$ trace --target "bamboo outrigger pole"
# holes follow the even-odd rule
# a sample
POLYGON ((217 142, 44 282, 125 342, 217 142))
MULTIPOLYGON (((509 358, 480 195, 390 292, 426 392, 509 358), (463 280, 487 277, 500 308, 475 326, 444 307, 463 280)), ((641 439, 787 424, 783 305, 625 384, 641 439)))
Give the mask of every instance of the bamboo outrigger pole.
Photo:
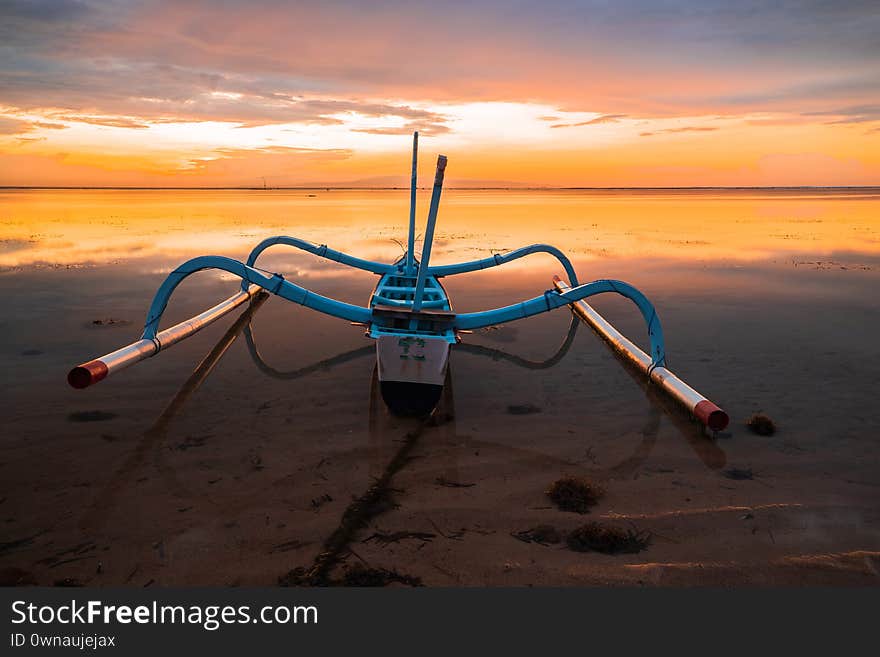
POLYGON ((85 388, 102 380, 109 375, 154 355, 160 351, 190 336, 231 312, 249 300, 263 288, 257 285, 252 285, 246 290, 241 291, 200 314, 162 331, 153 339, 142 339, 108 354, 82 364, 72 369, 68 375, 68 383, 75 388, 85 388))
MULTIPOLYGON (((570 304, 571 310, 587 324, 621 357, 636 368, 648 375, 650 381, 656 384, 695 418, 714 431, 720 431, 727 427, 729 420, 727 413, 688 385, 663 365, 653 366, 651 357, 621 333, 590 305, 583 299, 570 304)), ((570 286, 554 275, 554 287, 561 293, 571 290, 570 286)))

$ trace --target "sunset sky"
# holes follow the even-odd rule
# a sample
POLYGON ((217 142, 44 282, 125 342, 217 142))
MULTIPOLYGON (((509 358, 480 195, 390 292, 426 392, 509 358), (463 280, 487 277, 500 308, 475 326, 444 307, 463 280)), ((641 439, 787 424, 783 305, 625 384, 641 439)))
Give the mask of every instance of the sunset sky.
POLYGON ((406 186, 411 131, 421 131, 422 183, 426 183, 437 152, 449 155, 448 183, 461 186, 645 186, 880 185, 880 6, 875 2, 466 2, 138 1, 4 0, 0 5, 0 186, 263 186, 406 186))

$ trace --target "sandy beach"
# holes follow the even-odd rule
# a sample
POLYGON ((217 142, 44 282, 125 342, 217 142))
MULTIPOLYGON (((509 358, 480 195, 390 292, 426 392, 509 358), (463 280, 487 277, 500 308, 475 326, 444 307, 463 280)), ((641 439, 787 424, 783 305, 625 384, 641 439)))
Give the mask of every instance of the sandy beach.
MULTIPOLYGON (((616 277, 638 285, 653 299, 664 325, 670 368, 729 412, 732 424, 718 435, 708 435, 625 369, 588 327, 574 323, 568 310, 461 336, 440 407, 426 421, 393 418, 375 392, 375 357, 363 330, 271 298, 242 320, 237 312, 173 349, 82 392, 66 386, 67 369, 138 338, 152 293, 174 264, 207 251, 241 258, 264 235, 288 233, 367 257, 395 259, 406 216, 404 191, 136 192, 4 191, 0 246, 0 292, 4 413, 0 422, 0 573, 3 585, 232 586, 297 583, 296 574, 323 562, 329 583, 346 583, 346 574, 370 567, 401 576, 389 585, 469 586, 876 586, 880 581, 880 459, 875 398, 879 383, 880 194, 870 191, 734 191, 650 192, 449 191, 441 214, 436 263, 479 257, 538 241, 556 244, 571 254, 582 280, 616 277), (568 549, 565 535, 592 521, 651 537, 639 553, 609 555, 568 549), (606 494, 585 514, 557 510, 544 492, 564 475, 600 483, 606 494), (754 413, 766 413, 779 428, 773 436, 755 435, 744 424, 754 413), (525 542, 522 531, 551 526, 550 540, 525 542)), ((447 290, 460 311, 506 305, 549 289, 558 266, 548 257, 449 280, 447 290)), ((279 249, 266 254, 264 266, 328 295, 364 304, 376 280, 279 249)), ((230 295, 235 281, 208 274, 182 285, 171 306, 169 322, 187 317, 230 295)), ((641 318, 621 299, 601 297, 593 304, 635 341, 646 342, 641 318)))

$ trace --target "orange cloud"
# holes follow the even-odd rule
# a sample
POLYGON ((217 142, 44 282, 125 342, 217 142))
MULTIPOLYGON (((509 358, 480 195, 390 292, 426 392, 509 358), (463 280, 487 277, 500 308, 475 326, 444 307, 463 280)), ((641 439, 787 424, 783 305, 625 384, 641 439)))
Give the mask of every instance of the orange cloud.
POLYGON ((0 7, 0 37, 11 56, 0 62, 0 184, 248 185, 265 176, 283 184, 347 184, 405 178, 408 134, 416 128, 437 148, 455 155, 450 176, 463 184, 608 185, 801 184, 849 178, 851 184, 878 184, 879 64, 875 42, 880 15, 861 3, 810 3, 796 12, 770 5, 755 13, 750 7, 717 0, 688 4, 568 2, 510 7, 500 0, 460 5, 369 3, 181 0, 126 4, 56 0, 51 3, 7 3, 0 7), (824 157, 821 168, 811 169, 798 152, 824 157))

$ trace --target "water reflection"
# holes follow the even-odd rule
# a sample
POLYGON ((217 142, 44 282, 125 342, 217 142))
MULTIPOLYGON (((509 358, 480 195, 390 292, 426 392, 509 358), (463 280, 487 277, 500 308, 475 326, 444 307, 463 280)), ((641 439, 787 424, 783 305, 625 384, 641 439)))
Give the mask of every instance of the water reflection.
MULTIPOLYGON (((452 410, 428 428, 392 484, 406 490, 401 511, 382 515, 383 528, 431 530, 426 515, 443 528, 495 523, 496 540, 436 545, 435 561, 467 583, 476 583, 506 551, 505 533, 547 520, 542 492, 555 477, 570 473, 608 480, 612 498, 600 512, 641 519, 684 517, 693 507, 705 510, 693 524, 669 520, 651 527, 683 541, 679 549, 651 552, 653 560, 718 559, 732 548, 768 563, 779 555, 873 549, 877 546, 875 417, 870 413, 879 370, 877 281, 880 268, 880 206, 874 193, 458 192, 443 197, 438 265, 536 242, 552 242, 573 253, 581 278, 617 277, 644 287, 662 315, 673 369, 731 411, 730 435, 715 441, 628 375, 589 331, 578 331, 564 309, 496 331, 467 335, 454 358, 443 405, 452 410), (760 410, 782 427, 773 438, 751 436, 743 421, 760 410), (763 481, 731 481, 717 473, 725 467, 752 468, 763 481), (513 417, 507 406, 530 403, 542 413, 513 417), (444 562, 449 547, 463 550, 457 559, 444 562), (801 515, 764 510, 801 508, 801 515)), ((214 564, 219 560, 249 583, 268 584, 291 563, 307 563, 315 543, 333 532, 348 500, 363 493, 388 464, 411 426, 388 416, 379 400, 368 403, 374 348, 358 329, 272 299, 260 309, 250 340, 262 350, 254 367, 237 321, 225 335, 221 324, 85 395, 67 388, 63 377, 71 363, 129 342, 166 270, 189 256, 210 251, 239 258, 266 234, 291 233, 381 261, 395 258, 406 215, 405 192, 322 192, 312 200, 296 193, 178 192, 0 192, 0 297, 12 312, 0 319, 0 362, 10 381, 3 424, 3 516, 11 539, 37 536, 32 546, 0 555, 7 564, 33 570, 41 584, 67 575, 120 585, 140 562, 136 585, 166 577, 165 583, 226 583, 214 564), (29 565, 87 540, 109 544, 99 576, 92 560, 55 568, 29 565), (112 418, 98 422, 68 422, 72 412, 112 418), (188 380, 169 403, 169 382, 188 380), (110 317, 132 323, 96 326, 93 320, 110 317), (160 559, 178 549, 177 569, 160 559)), ((463 312, 503 305, 549 289, 555 266, 541 258, 448 281, 456 309, 463 312)), ((265 265, 336 298, 364 304, 374 281, 310 258, 269 252, 265 265)), ((206 276, 186 285, 170 310, 169 322, 191 316, 233 292, 236 283, 206 276)), ((645 331, 631 307, 598 297, 596 308, 634 339, 645 331)), ((492 581, 523 584, 532 575, 513 573, 492 581)), ((561 569, 546 581, 573 583, 561 569)), ((544 554, 543 563, 559 561, 562 551, 544 554)))
MULTIPOLYGON (((454 262, 534 243, 556 244, 576 260, 589 261, 598 258, 663 257, 686 261, 717 259, 744 261, 809 253, 848 252, 880 254, 880 232, 874 207, 880 195, 876 189, 812 192, 805 190, 665 190, 619 192, 596 190, 449 190, 445 192, 435 248, 436 263, 454 262)), ((277 234, 289 234, 375 260, 392 261, 401 254, 397 241, 404 235, 408 193, 392 190, 270 191, 210 190, 6 190, 1 192, 0 269, 10 271, 39 267, 73 267, 160 259, 165 267, 204 253, 243 257, 260 239, 277 234)), ((312 263, 303 274, 324 271, 312 263)))
MULTIPOLYGON (((649 404, 649 412, 645 427, 640 432, 643 438, 631 455, 619 463, 599 470, 592 468, 591 473, 601 478, 618 478, 631 476, 647 458, 657 440, 663 410, 671 417, 679 431, 706 467, 716 471, 727 463, 723 450, 707 436, 703 427, 691 421, 645 378, 638 372, 626 367, 638 385, 644 388, 649 404)), ((385 456, 389 442, 398 439, 403 426, 416 425, 425 419, 406 420, 392 416, 376 394, 377 376, 375 366, 371 378, 368 426, 373 450, 372 466, 376 472, 382 471, 387 460, 385 456)), ((573 314, 566 335, 556 352, 544 360, 529 359, 506 351, 464 341, 454 346, 453 353, 461 353, 498 361, 504 361, 528 370, 541 370, 555 367, 568 354, 581 321, 573 314)), ((374 345, 351 350, 298 369, 282 371, 268 364, 260 354, 249 321, 244 330, 250 356, 261 372, 275 379, 290 380, 297 379, 317 371, 323 371, 358 358, 375 355, 374 345)), ((466 450, 470 448, 470 440, 460 440, 455 428, 455 398, 452 388, 451 363, 447 375, 442 399, 429 422, 433 426, 442 426, 445 443, 439 450, 445 454, 455 455, 451 447, 457 445, 466 450)), ((457 482, 456 459, 447 459, 451 482, 457 482)))
POLYGON ((268 294, 258 294, 193 371, 150 428, 145 431, 141 439, 109 482, 102 488, 80 521, 80 527, 92 531, 101 528, 119 497, 121 490, 135 481, 134 475, 142 468, 148 457, 152 456, 154 464, 161 473, 169 491, 179 497, 191 497, 192 493, 186 485, 179 481, 174 472, 165 462, 163 448, 170 424, 204 382, 262 305, 268 298, 268 294))
MULTIPOLYGON (((203 384, 237 338, 244 333, 251 360, 264 375, 289 382, 361 358, 375 355, 375 346, 371 344, 292 370, 280 370, 267 363, 259 351, 252 326, 252 319, 269 295, 262 294, 257 296, 201 361, 136 445, 112 478, 99 492, 79 523, 82 528, 93 531, 101 528, 124 488, 131 485, 139 472, 150 459, 161 475, 167 490, 178 498, 198 498, 205 495, 205 490, 195 490, 178 476, 167 460, 167 450, 164 444, 172 421, 185 407, 190 398, 203 384)), ((459 435, 456 427, 455 400, 450 366, 441 402, 430 419, 404 419, 392 416, 377 394, 377 374, 374 366, 370 380, 369 412, 367 422, 370 441, 370 467, 374 477, 385 470, 390 454, 396 452, 401 435, 425 422, 431 427, 441 428, 432 432, 431 449, 443 456, 444 472, 437 480, 441 485, 460 486, 457 452, 471 449, 469 437, 459 435)), ((686 418, 636 372, 630 371, 636 383, 644 387, 649 404, 648 418, 641 432, 643 438, 631 455, 617 464, 602 468, 588 468, 589 473, 600 480, 630 477, 647 459, 657 440, 664 409, 708 469, 720 469, 725 463, 724 452, 705 436, 701 428, 686 418)), ((528 370, 541 370, 554 367, 567 357, 581 322, 573 315, 567 331, 558 349, 548 358, 541 360, 529 359, 503 350, 465 342, 455 345, 455 352, 497 361, 504 361, 528 370)), ((548 455, 549 446, 527 451, 548 455)), ((550 457, 562 465, 572 465, 566 459, 550 457)))

